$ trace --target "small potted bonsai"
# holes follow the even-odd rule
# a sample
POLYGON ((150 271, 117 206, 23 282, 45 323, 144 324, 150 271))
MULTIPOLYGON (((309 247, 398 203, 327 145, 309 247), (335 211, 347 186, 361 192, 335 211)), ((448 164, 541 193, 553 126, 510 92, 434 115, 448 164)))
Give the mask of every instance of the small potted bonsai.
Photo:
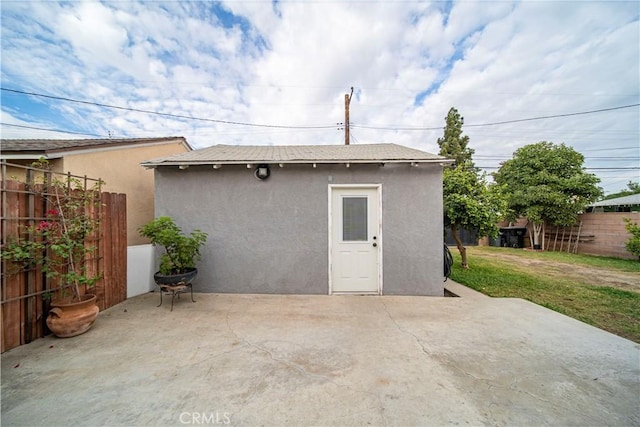
POLYGON ((149 239, 153 245, 163 247, 165 252, 161 255, 159 270, 153 275, 157 285, 166 285, 189 284, 197 275, 197 270, 194 264, 201 259, 200 248, 206 241, 207 237, 206 233, 196 229, 189 235, 184 234, 171 217, 167 216, 161 216, 139 228, 140 235, 149 239))

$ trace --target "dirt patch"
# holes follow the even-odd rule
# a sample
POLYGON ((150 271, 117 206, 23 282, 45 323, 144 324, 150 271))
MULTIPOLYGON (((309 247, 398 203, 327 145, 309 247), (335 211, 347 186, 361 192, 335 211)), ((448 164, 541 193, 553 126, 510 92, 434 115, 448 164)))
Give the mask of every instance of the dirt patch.
POLYGON ((473 251, 473 257, 497 259, 496 258, 515 264, 518 270, 537 271, 543 271, 548 275, 560 278, 577 281, 587 284, 597 286, 606 286, 624 290, 640 292, 640 274, 631 272, 625 272, 598 267, 567 263, 550 260, 533 259, 502 252, 493 252, 489 253, 477 251, 473 251))

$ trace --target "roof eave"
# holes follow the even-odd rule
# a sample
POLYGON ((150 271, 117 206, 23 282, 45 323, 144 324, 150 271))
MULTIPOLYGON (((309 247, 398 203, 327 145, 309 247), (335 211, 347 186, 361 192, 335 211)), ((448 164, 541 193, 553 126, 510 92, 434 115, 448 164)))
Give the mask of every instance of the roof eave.
POLYGON ((53 155, 43 152, 15 152, 10 154, 4 153, 0 154, 0 159, 7 160, 37 160, 41 158, 50 159, 55 159, 63 157, 59 155, 53 155))
POLYGON ((330 160, 322 159, 324 160, 245 160, 239 161, 217 160, 197 161, 181 161, 143 162, 140 166, 151 168, 161 166, 201 166, 224 165, 270 164, 306 164, 310 165, 317 164, 384 164, 388 163, 393 164, 425 164, 436 163, 444 166, 455 162, 450 159, 394 159, 358 160, 340 160, 336 159, 330 160))
MULTIPOLYGON (((17 158, 24 158, 35 153, 40 153, 40 155, 49 158, 56 158, 83 153, 88 153, 113 150, 130 149, 179 143, 188 151, 193 151, 193 147, 188 142, 185 137, 179 136, 174 137, 149 138, 133 139, 119 139, 111 140, 105 139, 83 140, 78 141, 89 141, 93 143, 85 145, 71 145, 64 147, 48 147, 44 148, 38 147, 31 147, 24 149, 4 149, 4 153, 10 153, 17 158)), ((61 140, 73 142, 75 140, 61 140)), ((33 141, 27 139, 24 141, 33 141)), ((41 140, 46 142, 47 140, 41 140)))

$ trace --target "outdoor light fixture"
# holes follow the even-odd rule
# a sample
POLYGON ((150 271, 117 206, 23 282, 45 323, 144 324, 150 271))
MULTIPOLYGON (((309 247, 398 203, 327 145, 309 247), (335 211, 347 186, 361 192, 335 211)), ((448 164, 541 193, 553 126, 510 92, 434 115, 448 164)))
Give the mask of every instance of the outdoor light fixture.
POLYGON ((181 164, 183 165, 179 165, 179 169, 182 170, 186 170, 189 166, 187 165, 181 164))
POLYGON ((270 170, 269 165, 265 164, 261 164, 256 167, 254 174, 257 179, 263 180, 267 179, 270 175, 270 170))

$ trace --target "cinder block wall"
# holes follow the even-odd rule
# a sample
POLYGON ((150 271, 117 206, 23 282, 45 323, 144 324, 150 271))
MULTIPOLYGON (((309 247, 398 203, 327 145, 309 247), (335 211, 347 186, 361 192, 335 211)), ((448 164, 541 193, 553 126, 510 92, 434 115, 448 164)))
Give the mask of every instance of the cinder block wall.
MULTIPOLYGON (((631 236, 626 230, 623 218, 629 218, 633 221, 640 223, 640 213, 634 212, 628 213, 613 212, 601 213, 586 213, 578 216, 574 230, 577 230, 578 225, 582 220, 582 227, 580 232, 581 240, 578 246, 577 253, 591 255, 616 257, 630 259, 635 259, 635 256, 626 251, 625 244, 631 236), (587 238, 590 241, 582 241, 587 238)), ((526 227, 530 230, 531 226, 525 218, 520 218, 517 222, 510 224, 526 227)), ((484 246, 489 245, 489 239, 485 238, 480 241, 480 246, 484 246)), ((525 247, 530 248, 531 246, 527 235, 525 239, 525 247)), ((497 226, 504 227, 510 225, 508 222, 500 222, 497 226)), ((552 246, 547 240, 546 250, 551 250, 552 246)), ((554 228, 550 226, 551 233, 553 234, 554 228)), ((553 242, 553 236, 549 239, 553 242)), ((566 240, 564 246, 566 252, 566 240)), ((559 251, 560 243, 557 244, 559 251)))
POLYGON ((581 242, 578 247, 578 253, 605 256, 611 256, 631 259, 636 257, 625 250, 625 242, 632 236, 626 230, 623 218, 630 218, 634 221, 640 223, 640 213, 628 213, 610 212, 608 213, 586 213, 579 216, 578 221, 582 221, 582 225, 581 236, 593 236, 593 240, 589 242, 581 242))

